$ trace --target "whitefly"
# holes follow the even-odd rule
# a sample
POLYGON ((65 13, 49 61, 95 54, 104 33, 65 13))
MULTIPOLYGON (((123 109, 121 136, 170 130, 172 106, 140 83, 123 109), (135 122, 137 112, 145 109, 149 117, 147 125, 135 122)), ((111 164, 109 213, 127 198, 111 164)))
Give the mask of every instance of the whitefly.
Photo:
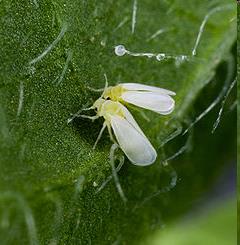
POLYGON ((134 83, 124 83, 111 87, 106 85, 102 95, 99 99, 94 102, 93 106, 84 110, 95 109, 96 111, 96 116, 78 115, 77 116, 94 120, 95 120, 103 116, 104 120, 103 126, 94 145, 95 148, 105 129, 107 128, 111 139, 114 143, 117 143, 130 161, 134 164, 140 166, 145 166, 154 163, 157 157, 157 154, 154 148, 141 129, 129 111, 123 104, 127 104, 129 103, 139 107, 147 109, 163 115, 167 115, 173 111, 175 103, 171 96, 176 95, 172 91, 157 87, 134 83))
POLYGON ((100 98, 88 109, 96 109, 96 116, 79 115, 80 117, 87 118, 93 120, 103 117, 105 121, 97 139, 94 145, 94 149, 95 148, 103 133, 107 127, 110 137, 110 139, 118 144, 127 157, 133 164, 141 166, 150 165, 156 160, 157 154, 154 148, 143 132, 138 125, 131 114, 126 107, 119 102, 115 101, 107 100, 100 98))
POLYGON ((174 92, 166 89, 160 88, 154 86, 150 86, 142 84, 134 83, 122 83, 112 87, 107 87, 104 91, 103 98, 108 99, 115 101, 123 102, 131 104, 142 108, 147 109, 160 114, 165 115, 170 114, 174 110, 175 104, 175 100, 170 96, 174 96, 175 94, 174 92))

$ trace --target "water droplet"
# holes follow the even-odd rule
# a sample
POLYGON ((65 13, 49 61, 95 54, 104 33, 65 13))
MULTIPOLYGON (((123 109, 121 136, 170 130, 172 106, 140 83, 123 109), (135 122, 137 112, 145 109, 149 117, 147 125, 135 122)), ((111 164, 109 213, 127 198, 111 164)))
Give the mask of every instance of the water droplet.
POLYGON ((121 56, 125 55, 127 51, 124 46, 125 45, 119 45, 115 47, 115 53, 117 56, 121 56))
POLYGON ((176 56, 175 64, 178 68, 184 61, 188 60, 188 56, 184 55, 182 55, 177 57, 176 56))
POLYGON ((106 40, 103 40, 100 42, 101 46, 105 47, 106 45, 106 40))
POLYGON ((161 61, 165 59, 166 55, 162 53, 161 53, 157 55, 156 58, 158 61, 161 61))
POLYGON ((98 185, 99 184, 94 181, 93 184, 94 187, 97 187, 98 185))
POLYGON ((186 55, 182 55, 181 57, 180 55, 181 60, 183 61, 187 60, 188 57, 186 55))

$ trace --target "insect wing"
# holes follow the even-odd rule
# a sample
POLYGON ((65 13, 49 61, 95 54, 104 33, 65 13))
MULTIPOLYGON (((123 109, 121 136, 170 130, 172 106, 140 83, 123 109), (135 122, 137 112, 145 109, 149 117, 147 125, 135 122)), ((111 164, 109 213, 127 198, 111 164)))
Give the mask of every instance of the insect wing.
POLYGON ((156 151, 155 150, 145 135, 144 135, 140 132, 129 122, 126 119, 119 116, 112 116, 111 119, 111 125, 119 145, 130 161, 134 164, 140 166, 144 166, 152 164, 156 159, 157 155, 156 151))
POLYGON ((145 137, 145 136, 141 129, 135 120, 132 115, 125 106, 124 106, 120 103, 118 101, 118 103, 121 108, 121 110, 122 110, 127 121, 138 131, 145 137))
POLYGON ((164 94, 172 95, 172 96, 176 95, 176 93, 172 91, 166 89, 160 88, 154 86, 150 86, 142 84, 134 83, 122 83, 124 84, 120 84, 127 90, 134 91, 147 91, 159 93, 164 94))
POLYGON ((169 95, 165 94, 161 94, 153 92, 145 92, 127 91, 122 94, 121 98, 125 101, 136 106, 144 108, 158 113, 164 115, 166 115, 170 113, 174 110, 175 102, 169 95))

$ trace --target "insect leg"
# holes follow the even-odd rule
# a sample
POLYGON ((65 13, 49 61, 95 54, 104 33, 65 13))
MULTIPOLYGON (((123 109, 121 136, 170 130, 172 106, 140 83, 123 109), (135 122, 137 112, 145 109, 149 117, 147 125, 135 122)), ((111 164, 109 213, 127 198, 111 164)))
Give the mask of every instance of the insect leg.
POLYGON ((115 143, 116 143, 116 142, 113 136, 110 124, 107 124, 107 128, 110 136, 111 141, 115 143))
POLYGON ((101 129, 97 138, 94 144, 93 149, 95 149, 97 145, 97 144, 99 141, 106 127, 107 126, 105 122, 104 123, 102 129, 101 129))
POLYGON ((72 122, 76 117, 81 117, 82 115, 81 116, 82 111, 86 111, 91 110, 96 108, 94 106, 90 106, 92 107, 82 109, 77 112, 78 113, 72 114, 71 118, 68 119, 67 122, 68 123, 72 122))
POLYGON ((87 88, 91 91, 96 92, 103 92, 104 90, 104 88, 96 89, 88 86, 87 88))
POLYGON ((93 121, 99 118, 99 116, 98 115, 94 116, 81 115, 77 116, 80 117, 92 120, 93 121))

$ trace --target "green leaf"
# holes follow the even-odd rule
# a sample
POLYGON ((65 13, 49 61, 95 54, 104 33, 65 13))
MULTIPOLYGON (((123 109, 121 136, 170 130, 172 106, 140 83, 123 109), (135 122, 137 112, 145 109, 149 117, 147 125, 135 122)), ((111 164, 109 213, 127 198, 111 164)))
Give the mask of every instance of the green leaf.
MULTIPOLYGON (((189 117, 189 111, 198 112, 193 106, 203 88, 211 81, 220 62, 228 58, 232 45, 236 41, 235 4, 225 0, 218 1, 196 0, 155 1, 151 0, 138 1, 136 16, 135 31, 132 35, 131 24, 133 2, 129 1, 97 1, 91 0, 53 1, 14 1, 4 0, 0 4, 1 28, 0 48, 1 53, 0 78, 0 191, 0 240, 5 244, 54 244, 58 242, 62 244, 108 244, 117 241, 137 242, 143 235, 149 232, 149 223, 162 216, 153 211, 163 210, 179 197, 179 208, 174 211, 173 205, 165 215, 167 220, 187 210, 196 196, 195 192, 202 193, 212 182, 219 170, 214 163, 207 174, 208 164, 219 159, 219 165, 223 165, 224 161, 221 154, 216 155, 215 151, 221 147, 221 136, 231 140, 232 134, 227 133, 233 121, 229 120, 219 136, 207 141, 216 144, 212 154, 205 158, 203 152, 208 150, 207 146, 201 148, 201 152, 193 152, 187 161, 176 170, 178 175, 185 177, 184 185, 191 185, 190 195, 187 199, 184 188, 145 203, 145 198, 163 187, 164 193, 174 186, 175 171, 171 166, 163 167, 161 163, 166 157, 165 153, 174 152, 180 147, 184 138, 169 146, 161 147, 162 143, 176 130, 180 132, 181 128, 189 117), (101 95, 91 91, 88 87, 101 88, 105 86, 104 73, 108 76, 109 84, 114 85, 120 82, 134 82, 154 85, 176 91, 176 110, 169 116, 159 116, 149 112, 145 112, 151 122, 146 121, 137 113, 133 112, 135 118, 158 151, 158 160, 152 167, 140 168, 132 165, 126 160, 123 168, 119 173, 119 178, 128 201, 124 206, 112 180, 98 195, 96 191, 112 172, 109 162, 109 151, 112 144, 105 132, 95 152, 92 148, 103 121, 99 120, 93 123, 79 118, 68 126, 67 121, 71 114, 91 104, 101 95), (210 15, 202 34, 196 56, 178 66, 173 59, 160 62, 153 58, 126 56, 119 57, 114 54, 114 46, 124 44, 127 49, 133 52, 167 53, 173 55, 191 55, 203 19, 214 8, 221 9, 210 15), (155 32, 162 28, 170 31, 149 40, 155 32), (205 184, 203 176, 193 176, 199 172, 206 174, 210 181, 205 184), (124 25, 116 29, 122 21, 126 21, 124 25)), ((231 143, 226 147, 227 157, 231 152, 231 143)), ((200 137, 209 137, 209 132, 203 132, 200 137)), ((206 89, 204 94, 214 94, 206 89)), ((222 81, 223 77, 217 77, 216 81, 222 81)))
POLYGON ((142 244, 148 244, 155 245, 159 244, 166 245, 173 244, 180 245, 203 244, 221 245, 236 244, 237 240, 237 232, 236 207, 236 200, 232 200, 226 202, 218 207, 210 207, 211 210, 203 211, 201 216, 190 220, 188 219, 173 226, 167 228, 163 231, 159 232, 149 241, 142 244))

